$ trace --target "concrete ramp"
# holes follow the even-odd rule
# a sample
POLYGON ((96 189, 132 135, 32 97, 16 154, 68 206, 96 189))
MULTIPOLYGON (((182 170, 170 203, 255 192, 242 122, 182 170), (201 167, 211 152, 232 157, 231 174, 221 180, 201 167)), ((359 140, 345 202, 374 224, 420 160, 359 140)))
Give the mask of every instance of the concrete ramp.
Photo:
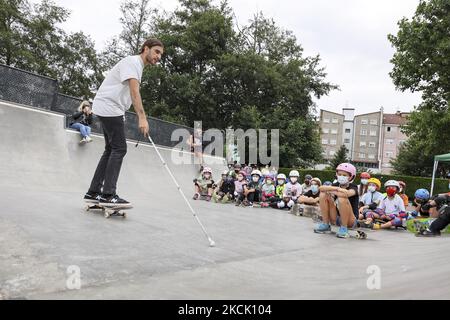
MULTIPOLYGON (((448 238, 432 239, 419 239, 405 232, 390 231, 369 234, 370 240, 339 240, 331 236, 312 234, 313 221, 270 209, 249 209, 203 202, 191 202, 217 244, 217 248, 211 248, 151 146, 143 145, 136 149, 131 141, 120 178, 118 194, 133 202, 135 208, 129 212, 129 219, 104 219, 102 214, 84 213, 82 200, 104 147, 103 137, 95 136, 93 143, 80 147, 78 133, 64 129, 63 115, 0 102, 0 197, 2 205, 0 216, 0 299, 28 298, 32 299, 230 299, 374 298, 379 299, 391 298, 429 299, 450 298, 450 256, 448 238), (381 271, 381 290, 370 290, 367 286, 369 266, 374 266, 381 271), (81 289, 73 290, 78 269, 81 277, 81 289)), ((197 173, 195 165, 173 163, 173 149, 159 148, 189 199, 193 193, 192 180, 197 173)), ((216 178, 225 167, 224 159, 208 158, 216 178)))

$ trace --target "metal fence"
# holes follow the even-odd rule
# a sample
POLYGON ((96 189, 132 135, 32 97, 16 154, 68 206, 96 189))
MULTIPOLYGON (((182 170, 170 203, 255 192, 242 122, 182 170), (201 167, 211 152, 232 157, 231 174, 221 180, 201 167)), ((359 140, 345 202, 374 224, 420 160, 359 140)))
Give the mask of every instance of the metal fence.
MULTIPOLYGON (((77 110, 82 100, 78 98, 65 95, 58 92, 58 84, 57 80, 42 76, 1 64, 0 65, 0 99, 3 100, 62 113, 66 115, 66 126, 68 126, 72 116, 77 110)), ((155 118, 149 116, 150 133, 155 143, 162 146, 173 147, 180 143, 177 141, 171 141, 171 136, 174 131, 178 129, 185 129, 192 133, 193 129, 188 127, 172 123, 155 118)), ((135 113, 127 112, 125 116, 126 118, 126 136, 128 139, 139 140, 142 138, 139 134, 137 116, 135 113)), ((103 133, 99 121, 94 121, 92 127, 92 131, 98 133, 103 133)))

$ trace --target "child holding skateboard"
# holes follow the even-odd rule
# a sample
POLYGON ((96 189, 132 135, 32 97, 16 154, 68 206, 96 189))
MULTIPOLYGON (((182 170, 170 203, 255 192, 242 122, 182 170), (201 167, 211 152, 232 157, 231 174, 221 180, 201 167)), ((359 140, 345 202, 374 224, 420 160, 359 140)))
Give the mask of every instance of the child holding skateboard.
POLYGON ((357 223, 359 198, 357 185, 353 183, 356 176, 356 169, 351 163, 342 163, 336 169, 337 182, 330 186, 322 186, 320 189, 320 197, 319 201, 322 217, 322 222, 318 224, 314 231, 317 233, 326 233, 331 231, 331 224, 341 226, 336 236, 339 238, 349 238, 350 236, 348 229, 355 227, 357 223))

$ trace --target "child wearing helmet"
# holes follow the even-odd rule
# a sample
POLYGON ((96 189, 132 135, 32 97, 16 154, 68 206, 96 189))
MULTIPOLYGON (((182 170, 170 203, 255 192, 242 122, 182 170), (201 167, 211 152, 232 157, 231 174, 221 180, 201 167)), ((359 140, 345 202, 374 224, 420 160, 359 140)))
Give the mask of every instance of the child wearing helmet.
POLYGON ((226 203, 233 200, 234 198, 235 184, 233 176, 233 172, 229 172, 225 177, 222 174, 222 180, 219 186, 214 198, 215 202, 219 202, 226 203))
POLYGON ((408 215, 407 215, 404 203, 402 198, 398 194, 400 190, 400 184, 394 180, 390 180, 385 183, 385 185, 387 196, 383 198, 376 212, 367 215, 368 219, 367 218, 366 223, 372 223, 376 219, 378 219, 387 222, 383 224, 374 224, 373 227, 375 230, 382 229, 388 229, 392 227, 403 227, 403 223, 407 220, 408 215))
POLYGON ((370 179, 371 179, 371 175, 369 173, 365 172, 362 172, 360 176, 360 184, 358 187, 358 193, 360 197, 367 193, 368 189, 369 178, 370 179))
POLYGON ((234 182, 235 186, 234 196, 236 201, 236 206, 239 206, 245 198, 244 191, 244 185, 245 187, 247 183, 246 176, 246 172, 243 170, 237 174, 237 178, 234 182))
POLYGON ((318 178, 312 178, 310 182, 310 190, 303 195, 299 200, 300 203, 308 205, 317 206, 319 205, 320 195, 320 188, 322 185, 321 180, 318 178))
POLYGON ((275 189, 275 196, 271 202, 269 206, 273 208, 279 209, 278 208, 280 207, 278 205, 283 199, 284 190, 286 185, 286 179, 287 179, 286 175, 281 173, 277 175, 277 185, 275 189))
POLYGON ((305 176, 304 183, 302 185, 302 189, 303 195, 310 191, 311 189, 311 182, 313 178, 310 174, 308 174, 305 176))
POLYGON ((265 176, 264 184, 262 186, 262 206, 264 207, 268 207, 270 203, 274 201, 276 195, 275 191, 274 177, 270 174, 269 174, 265 176))
POLYGON ((412 218, 425 217, 429 217, 429 211, 430 207, 426 204, 428 204, 430 200, 430 194, 428 190, 424 189, 417 189, 414 196, 413 204, 415 208, 414 211, 408 213, 412 218))
POLYGON ((296 170, 292 170, 289 175, 289 179, 283 191, 283 199, 278 204, 278 208, 282 209, 285 208, 291 209, 298 203, 297 201, 302 194, 302 187, 298 181, 300 176, 299 172, 296 170))
POLYGON ((367 193, 363 195, 360 199, 359 220, 364 220, 369 212, 373 212, 376 210, 383 199, 383 195, 379 191, 381 188, 381 180, 374 178, 368 179, 367 189, 368 189, 367 193))
POLYGON ((322 221, 313 231, 317 233, 325 233, 331 231, 331 224, 339 225, 340 228, 337 234, 337 238, 349 238, 348 227, 353 228, 357 223, 359 198, 357 185, 353 183, 353 182, 356 177, 356 169, 351 163, 342 163, 336 169, 337 182, 330 186, 323 186, 319 189, 321 190, 319 201, 322 217, 322 221))
POLYGON ((245 196, 244 205, 249 206, 253 206, 255 202, 256 203, 259 203, 261 200, 261 186, 260 182, 262 175, 261 171, 257 170, 253 170, 251 174, 251 181, 246 185, 244 185, 244 194, 245 196))
POLYGON ((212 200, 211 199, 213 193, 213 189, 214 181, 212 178, 212 172, 211 168, 207 167, 205 167, 202 171, 202 176, 197 179, 194 179, 195 191, 194 197, 193 198, 194 200, 198 200, 201 196, 206 196, 206 199, 208 202, 212 200))
POLYGON ((404 202, 405 208, 408 207, 409 203, 409 199, 405 192, 406 192, 406 183, 402 181, 398 181, 400 186, 399 196, 401 197, 404 202))

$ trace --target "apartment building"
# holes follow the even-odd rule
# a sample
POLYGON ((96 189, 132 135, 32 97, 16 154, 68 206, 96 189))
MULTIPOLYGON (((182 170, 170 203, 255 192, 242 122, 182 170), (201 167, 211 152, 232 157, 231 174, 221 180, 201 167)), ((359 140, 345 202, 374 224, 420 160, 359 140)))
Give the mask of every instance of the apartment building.
POLYGON ((399 147, 407 140, 407 136, 401 132, 401 126, 407 122, 408 113, 397 112, 396 114, 383 114, 383 126, 381 139, 382 143, 381 158, 381 172, 384 174, 390 174, 392 171, 392 165, 390 164, 391 160, 397 158, 398 154, 399 147))
POLYGON ((323 155, 325 160, 331 160, 342 145, 345 145, 349 152, 348 157, 357 166, 368 168, 377 173, 381 172, 387 174, 391 173, 391 169, 390 161, 398 156, 398 147, 406 140, 406 136, 401 132, 400 128, 407 120, 408 113, 384 114, 383 107, 379 111, 355 116, 355 109, 349 108, 344 108, 342 114, 337 113, 325 110, 321 110, 319 123, 321 131, 321 141, 324 153, 323 155))
POLYGON ((345 118, 343 114, 340 114, 324 110, 321 109, 320 118, 321 141, 323 149, 323 156, 325 160, 329 160, 333 158, 336 152, 338 151, 342 144, 343 138, 343 127, 345 118))

